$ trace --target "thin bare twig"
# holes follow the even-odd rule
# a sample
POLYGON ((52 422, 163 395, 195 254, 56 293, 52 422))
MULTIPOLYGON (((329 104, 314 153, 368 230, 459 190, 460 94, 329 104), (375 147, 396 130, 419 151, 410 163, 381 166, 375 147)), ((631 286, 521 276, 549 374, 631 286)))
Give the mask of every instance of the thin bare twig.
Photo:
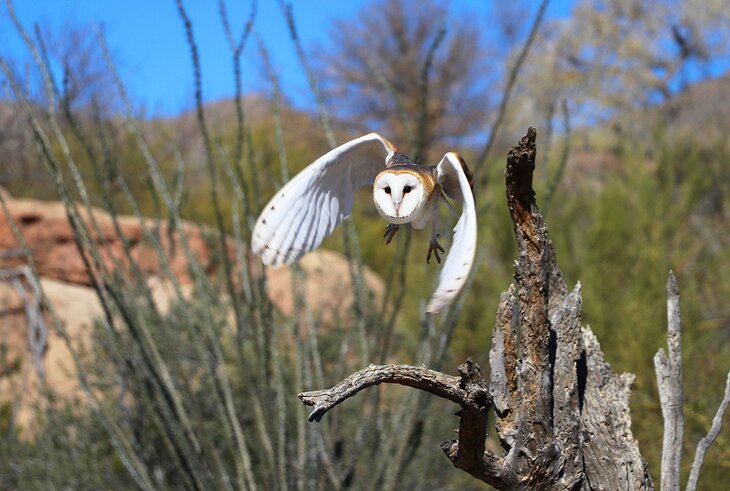
POLYGON ((417 124, 416 140, 413 144, 414 150, 414 160, 417 162, 422 160, 424 147, 426 146, 426 132, 428 121, 428 89, 429 73, 433 63, 433 59, 436 51, 446 35, 446 29, 443 25, 438 31, 429 48, 426 59, 422 67, 419 84, 419 110, 417 124))
POLYGON ((406 139, 412 143, 415 139, 414 131, 412 122, 407 112, 404 107, 403 102, 397 90, 387 77, 378 61, 374 58, 371 51, 364 51, 363 54, 366 64, 371 73, 384 90, 389 94, 393 101, 395 106, 397 116, 403 126, 406 139))
MULTIPOLYGON (((567 102, 564 98, 561 103, 561 109, 563 117, 564 138, 563 147, 558 167, 552 179, 548 184, 545 196, 543 208, 544 213, 546 214, 552 203, 553 198, 558 187, 563 177, 564 173, 570 153, 571 137, 571 133, 570 116, 567 102)), ((549 155, 546 151, 545 160, 549 159, 549 155)), ((546 169, 545 175, 548 174, 546 169)))
MULTIPOLYGON (((54 306, 48 301, 42 289, 41 290, 42 301, 48 310, 56 331, 62 338, 71 355, 77 374, 80 386, 94 407, 98 412, 100 421, 110 436, 112 443, 124 466, 128 471, 138 486, 145 490, 154 490, 155 488, 146 465, 135 452, 132 444, 118 425, 115 418, 108 412, 95 393, 91 390, 86 371, 83 365, 78 351, 55 310, 54 306)), ((40 280, 30 248, 11 214, 4 197, 0 192, 0 206, 14 236, 25 256, 26 262, 36 283, 40 285, 40 280)), ((11 78, 4 61, 0 57, 0 62, 6 75, 11 78)))
POLYGON ((241 162, 243 155, 244 133, 244 114, 242 92, 242 80, 241 57, 243 51, 247 40, 252 31, 257 12, 257 0, 252 0, 251 9, 243 31, 237 43, 234 38, 230 24, 226 7, 224 0, 219 0, 219 12, 225 35, 228 42, 231 53, 233 66, 235 89, 235 94, 234 98, 236 110, 237 125, 236 134, 236 143, 233 163, 233 167, 236 172, 236 176, 242 183, 245 189, 245 179, 241 167, 241 162))
POLYGON ((480 177, 478 180, 478 187, 483 188, 486 184, 486 180, 487 176, 485 166, 487 158, 494 144, 497 134, 506 114, 506 109, 519 72, 536 37, 537 32, 542 22, 549 0, 543 0, 539 7, 537 14, 533 22, 528 36, 515 63, 510 72, 506 87, 503 93, 496 119, 491 129, 487 142, 476 160, 475 167, 475 171, 480 177))
POLYGON ((317 103, 320 122, 330 148, 336 147, 336 139, 333 131, 329 114, 326 109, 314 71, 308 61, 296 28, 293 12, 292 5, 282 0, 279 0, 279 6, 286 20, 291 39, 294 44, 299 61, 307 77, 308 83, 317 103))
POLYGON ((218 177, 216 162, 213 152, 213 147, 205 115, 202 97, 202 79, 199 54, 193 31, 192 23, 183 4, 182 0, 176 0, 179 15, 183 23, 190 52, 194 78, 196 111, 198 124, 203 140, 205 150, 207 166, 211 184, 210 190, 218 234, 218 238, 222 262, 228 291, 235 316, 237 326, 239 330, 243 330, 242 313, 238 298, 238 293, 233 282, 233 274, 231 262, 227 247, 225 223, 218 194, 218 177))
POLYGON ((730 372, 728 372, 723 400, 722 401, 713 419, 711 428, 707 435, 698 442, 696 453, 690 473, 686 490, 689 491, 695 491, 699 477, 699 473, 704 460, 705 453, 709 447, 717 437, 722 427, 722 418, 727 409, 730 404, 730 372))
POLYGON ((274 134, 278 153, 280 168, 280 176, 282 184, 289 180, 289 175, 288 160, 284 143, 283 127, 281 105, 282 105, 281 88, 280 80, 272 64, 269 52, 260 36, 256 35, 259 48, 260 55, 263 62, 265 71, 268 76, 272 89, 271 105, 273 114, 274 126, 274 134))
POLYGON ((33 362, 33 366, 40 380, 45 380, 45 371, 43 363, 43 358, 47 348, 48 330, 42 314, 41 287, 26 264, 15 268, 0 269, 0 282, 7 282, 12 284, 23 301, 28 329, 28 343, 33 362), (30 289, 30 296, 26 290, 30 289), (27 286, 22 282, 23 278, 27 286))

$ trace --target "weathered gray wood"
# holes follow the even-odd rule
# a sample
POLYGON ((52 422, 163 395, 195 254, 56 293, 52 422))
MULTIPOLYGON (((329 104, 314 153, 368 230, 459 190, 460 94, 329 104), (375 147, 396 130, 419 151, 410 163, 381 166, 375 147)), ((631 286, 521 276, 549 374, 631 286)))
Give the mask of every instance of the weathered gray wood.
POLYGON ((615 375, 604 361, 599 345, 588 329, 582 334, 580 284, 568 295, 543 218, 538 209, 532 187, 536 132, 531 128, 523 139, 509 152, 506 175, 507 200, 518 244, 515 284, 502 296, 494 331, 490 362, 492 369, 490 387, 495 405, 497 432, 506 451, 503 466, 513 469, 517 481, 503 483, 502 489, 522 488, 559 489, 653 489, 653 484, 632 434, 628 402, 632 375, 615 375))
POLYGON ((498 457, 485 449, 485 442, 487 434, 487 425, 488 411, 492 405, 492 400, 489 394, 486 384, 481 375, 479 366, 470 359, 464 364, 460 365, 459 370, 461 378, 461 385, 471 393, 476 404, 461 404, 458 439, 443 443, 440 447, 455 466, 494 486, 498 487, 505 482, 514 482, 516 477, 511 469, 503 466, 498 457))
POLYGON ((522 477, 520 485, 531 487, 544 487, 557 479, 558 467, 555 463, 560 453, 554 441, 551 410, 552 398, 550 355, 550 328, 548 320, 548 304, 551 293, 549 275, 552 268, 552 247, 547 236, 547 227, 537 209, 532 182, 536 153, 536 132, 534 128, 530 128, 519 144, 511 149, 507 157, 506 182, 507 203, 512 218, 518 249, 518 262, 515 273, 518 307, 515 312, 518 316, 514 319, 519 335, 519 360, 517 372, 519 394, 517 407, 512 412, 517 422, 517 432, 513 446, 504 457, 510 466, 522 477))
POLYGON ((481 375, 479 366, 470 359, 459 367, 460 376, 452 376, 422 367, 406 365, 372 365, 353 374, 329 389, 301 393, 297 396, 306 405, 315 407, 309 417, 309 421, 320 421, 327 411, 366 388, 383 383, 394 383, 424 390, 461 405, 459 439, 442 444, 442 449, 457 468, 461 468, 471 473, 477 472, 480 478, 496 486, 513 479, 509 470, 500 467, 498 458, 485 449, 486 432, 488 413, 492 405, 492 399, 485 381, 481 375))
MULTIPOLYGON (((331 388, 300 393, 298 397, 306 405, 315 407, 309 417, 309 421, 320 421, 327 411, 366 388, 383 383, 394 383, 424 390, 452 401, 463 406, 471 404, 473 399, 478 398, 477 394, 471 394, 469 390, 478 391, 478 387, 472 387, 472 385, 482 383, 484 400, 478 403, 491 407, 491 400, 483 380, 474 378, 465 383, 463 377, 449 375, 423 367, 389 364, 391 365, 371 365, 352 374, 331 388)), ((468 372, 480 372, 474 361, 468 360, 467 365, 475 365, 464 369, 468 372)))
POLYGON ((670 270, 667 286, 668 355, 661 348, 655 355, 654 362, 664 426, 661 469, 661 490, 676 491, 680 489, 680 471, 684 425, 683 408, 682 368, 681 345, 681 333, 678 284, 674 275, 670 270))
POLYGON ((553 414, 554 432, 557 445, 561 448, 563 475, 559 482, 564 489, 572 489, 584 480, 582 453, 583 440, 580 415, 582 409, 585 372, 581 360, 584 355, 584 350, 581 333, 581 287, 579 282, 570 294, 565 297, 562 305, 552 313, 550 320, 555 332, 555 352, 553 370, 553 414))
POLYGON ((605 361, 598 340, 590 330, 586 328, 582 332, 586 363, 586 376, 584 399, 581 415, 581 424, 584 436, 583 455, 586 478, 590 490, 650 490, 654 487, 645 462, 639 451, 638 445, 631 432, 631 417, 629 407, 630 389, 635 377, 627 373, 617 375, 605 361))
POLYGON ((496 419, 497 433, 504 448, 511 448, 514 444, 514 438, 517 433, 517 420, 511 413, 513 409, 517 407, 518 386, 517 381, 517 335, 515 322, 518 316, 515 312, 517 305, 517 300, 515 296, 515 288, 512 284, 507 291, 502 293, 492 337, 492 344, 489 357, 491 371, 490 384, 490 392, 493 398, 495 411, 498 416, 496 419))

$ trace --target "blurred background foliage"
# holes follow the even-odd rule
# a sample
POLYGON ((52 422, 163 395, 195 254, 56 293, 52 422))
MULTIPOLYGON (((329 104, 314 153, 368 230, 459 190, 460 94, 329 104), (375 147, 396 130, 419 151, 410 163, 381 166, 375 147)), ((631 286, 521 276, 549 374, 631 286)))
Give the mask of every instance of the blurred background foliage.
MULTIPOLYGON (((491 26, 451 14, 447 2, 375 0, 354 18, 339 20, 326 47, 296 46, 301 52, 301 70, 308 72, 318 108, 307 112, 290 105, 256 30, 255 8, 241 34, 229 35, 233 49, 239 41, 260 52, 259 68, 271 83, 269 93, 248 93, 241 86, 238 98, 204 103, 178 116, 148 118, 123 96, 100 32, 78 26, 60 34, 28 27, 28 59, 3 58, 0 149, 0 183, 14 196, 85 201, 114 214, 138 214, 177 224, 180 218, 220 228, 245 249, 257 211, 283 182, 329 148, 367 131, 379 131, 406 152, 432 164, 448 149, 458 149, 476 170, 480 253, 470 288, 443 318, 424 318, 421 313, 439 268, 425 263, 425 234, 406 232, 384 248, 382 221, 370 206, 356 206, 351 224, 341 228, 323 245, 348 256, 355 294, 350 316, 327 325, 308 306, 304 272, 294 267, 294 313, 285 316, 267 298, 266 281, 253 261, 237 259, 211 277, 193 271, 194 291, 162 314, 140 276, 97 270, 98 294, 107 312, 94 326, 94 343, 73 349, 86 402, 60 398, 45 386, 34 415, 41 430, 31 434, 13 422, 12 401, 0 407, 0 489, 194 488, 395 489, 484 488, 450 467, 437 445, 453 435, 452 406, 395 387, 371 389, 313 426, 295 397, 299 391, 328 386, 368 362, 421 363, 450 372, 469 355, 487 371, 491 328, 500 293, 510 284, 516 248, 504 198, 503 173, 506 151, 531 124, 538 128, 537 194, 568 285, 582 282, 584 323, 592 327, 614 369, 637 374, 631 402, 634 433, 657 481, 663 428, 651 356, 665 343, 667 271, 674 269, 681 289, 686 422, 684 472, 721 399, 724 378, 730 368, 730 110, 730 73, 713 78, 707 75, 730 55, 730 13, 725 1, 586 0, 575 4, 568 18, 547 21, 531 1, 500 2, 491 26), (362 281, 363 264, 378 273, 387 284, 383 301, 367 293, 362 281), (482 31, 494 30, 503 42, 487 46, 482 31)), ((701 489, 719 489, 730 480, 730 440, 725 430, 708 453, 700 482, 701 489)), ((76 239, 93 264, 97 246, 88 241, 89 229, 80 226, 76 239)), ((295 35, 297 13, 281 2, 282 11, 295 35)), ((240 53, 232 52, 232 74, 240 69, 240 53)))

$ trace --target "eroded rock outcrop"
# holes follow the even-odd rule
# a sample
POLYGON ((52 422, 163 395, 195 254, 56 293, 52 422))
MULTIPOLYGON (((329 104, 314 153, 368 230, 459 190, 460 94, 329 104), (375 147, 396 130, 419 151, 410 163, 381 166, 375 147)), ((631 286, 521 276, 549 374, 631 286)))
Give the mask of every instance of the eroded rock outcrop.
MULTIPOLYGON (((73 343, 90 348, 93 322, 102 315, 102 310, 76 246, 72 230, 62 203, 12 198, 0 187, 12 218, 20 229, 32 253, 46 298, 53 306, 73 343)), ((29 351, 27 316, 22 298, 14 284, 0 282, 0 323, 3 327, 0 344, 5 350, 0 363, 0 404, 11 401, 16 422, 25 427, 31 420, 32 410, 38 398, 39 380, 29 351)), ((177 295, 161 270, 157 255, 145 231, 146 227, 159 242, 169 259, 171 269, 181 284, 185 296, 193 290, 180 234, 169 230, 167 223, 147 219, 142 222, 132 216, 118 216, 118 226, 129 245, 132 258, 145 276, 155 301, 163 313, 177 295)), ((353 299, 350 265, 344 256, 333 251, 319 250, 306 255, 299 264, 304 273, 307 303, 314 314, 325 325, 336 319, 347 320, 353 299)), ((42 363, 48 384, 58 395, 71 398, 82 397, 71 355, 64 341, 48 322, 49 329, 42 363)), ((92 209, 91 214, 81 209, 83 219, 89 224, 93 239, 101 253, 106 268, 130 268, 123 247, 123 242, 110 215, 100 209, 92 209), (91 226, 91 216, 97 224, 91 226)), ((215 274, 219 265, 216 248, 217 238, 211 230, 186 221, 182 226, 193 254, 208 274, 215 274)), ((294 289, 292 268, 266 269, 268 293, 273 304, 286 316, 294 314, 294 289)), ((26 261, 7 220, 0 212, 0 270, 22 266, 26 261)), ((383 279, 367 268, 363 269, 363 279, 368 291, 377 298, 381 298, 384 290, 383 279)), ((260 273, 258 260, 252 257, 249 266, 260 273)), ((234 255, 234 242, 229 240, 229 254, 234 255)))

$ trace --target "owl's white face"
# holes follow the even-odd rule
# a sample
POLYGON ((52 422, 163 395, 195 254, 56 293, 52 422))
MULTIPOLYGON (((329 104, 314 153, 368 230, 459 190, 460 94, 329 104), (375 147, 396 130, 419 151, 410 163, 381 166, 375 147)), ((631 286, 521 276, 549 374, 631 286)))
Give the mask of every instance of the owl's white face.
POLYGON ((416 174, 406 171, 395 172, 386 170, 382 172, 376 177, 373 188, 373 197, 378 211, 389 223, 400 224, 407 223, 415 219, 418 211, 424 201, 425 193, 422 182, 416 174))

